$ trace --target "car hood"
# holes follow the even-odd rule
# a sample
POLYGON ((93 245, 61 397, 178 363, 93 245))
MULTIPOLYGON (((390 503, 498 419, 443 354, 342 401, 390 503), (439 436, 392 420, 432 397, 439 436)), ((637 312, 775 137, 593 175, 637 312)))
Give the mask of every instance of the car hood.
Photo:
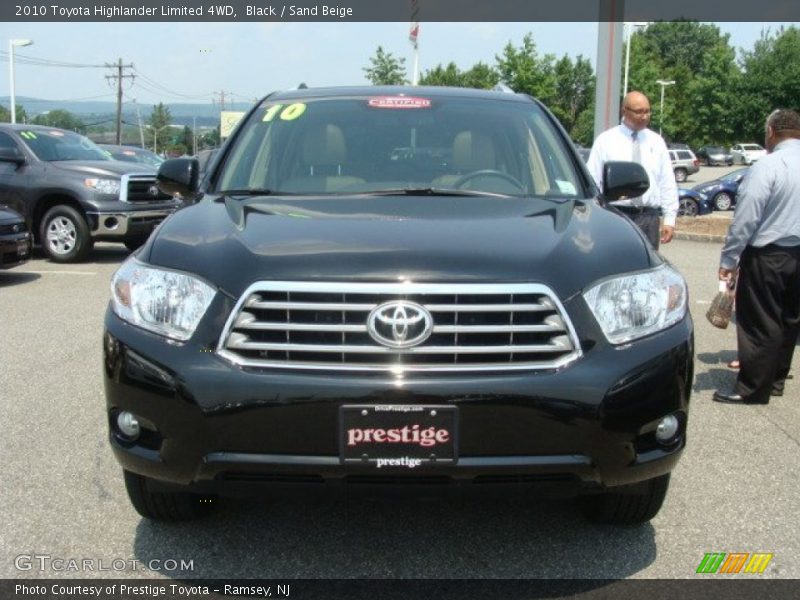
POLYGON ((138 163, 134 163, 118 161, 107 161, 99 160, 97 161, 55 161, 48 163, 59 169, 81 175, 86 176, 102 177, 116 179, 120 179, 122 175, 134 173, 145 174, 155 174, 156 171, 152 167, 138 163))
POLYGON ((480 282, 541 282, 551 287, 564 299, 593 281, 613 274, 645 269, 661 261, 629 220, 591 201, 464 197, 394 197, 310 198, 294 201, 290 198, 235 200, 206 197, 202 202, 177 212, 164 222, 141 256, 152 264, 195 273, 237 298, 253 281, 262 280, 480 282))

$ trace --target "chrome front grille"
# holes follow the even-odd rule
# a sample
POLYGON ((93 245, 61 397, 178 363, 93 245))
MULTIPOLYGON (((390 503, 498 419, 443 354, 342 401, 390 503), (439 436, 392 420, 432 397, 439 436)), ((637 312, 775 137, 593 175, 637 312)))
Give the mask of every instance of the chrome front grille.
POLYGON ((157 188, 155 175, 145 174, 127 174, 122 176, 121 185, 120 200, 125 202, 136 203, 148 203, 157 202, 161 203, 172 200, 171 196, 162 192, 157 188))
POLYGON ((217 349, 219 355, 241 366, 386 372, 554 369, 565 365, 580 356, 580 348, 573 328, 560 302, 550 289, 540 284, 354 284, 327 282, 265 282, 254 283, 240 298, 225 328, 217 349), (372 311, 385 303, 400 300, 424 307, 434 321, 429 337, 418 345, 404 348, 390 347, 378 342, 366 325, 372 311))

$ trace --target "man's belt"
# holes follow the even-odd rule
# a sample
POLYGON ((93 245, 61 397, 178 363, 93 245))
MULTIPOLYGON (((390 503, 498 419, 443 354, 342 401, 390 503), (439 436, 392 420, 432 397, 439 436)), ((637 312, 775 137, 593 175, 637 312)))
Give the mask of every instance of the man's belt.
POLYGON ((661 209, 655 207, 643 206, 621 205, 612 203, 611 206, 623 213, 629 215, 661 215, 661 209))

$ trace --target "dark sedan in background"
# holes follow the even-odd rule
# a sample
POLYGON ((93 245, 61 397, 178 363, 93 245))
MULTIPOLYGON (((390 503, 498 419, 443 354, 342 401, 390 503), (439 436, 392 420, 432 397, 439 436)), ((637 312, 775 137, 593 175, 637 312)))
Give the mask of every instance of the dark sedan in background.
POLYGON ((733 156, 726 148, 719 146, 703 146, 697 150, 696 155, 706 166, 729 166, 733 165, 733 156))
POLYGON ((734 208, 736 204, 737 194, 739 186, 748 169, 749 168, 743 168, 731 172, 717 179, 695 186, 692 190, 706 196, 710 201, 715 210, 724 211, 730 210, 734 208))
POLYGON ((31 256, 32 238, 24 219, 19 213, 0 204, 0 269, 5 269, 20 265, 28 260, 31 256))

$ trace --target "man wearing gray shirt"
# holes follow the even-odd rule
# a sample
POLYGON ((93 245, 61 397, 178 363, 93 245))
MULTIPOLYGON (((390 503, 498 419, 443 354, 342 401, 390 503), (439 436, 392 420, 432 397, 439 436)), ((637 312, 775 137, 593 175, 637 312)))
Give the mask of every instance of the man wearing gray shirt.
POLYGON ((791 110, 776 110, 767 118, 765 146, 770 153, 752 166, 739 187, 736 211, 722 251, 719 272, 719 280, 732 281, 739 269, 736 294, 737 334, 740 369, 733 393, 714 392, 713 399, 720 402, 752 404, 767 404, 771 395, 782 395, 785 382, 790 370, 793 353, 800 329, 800 114, 791 110))

